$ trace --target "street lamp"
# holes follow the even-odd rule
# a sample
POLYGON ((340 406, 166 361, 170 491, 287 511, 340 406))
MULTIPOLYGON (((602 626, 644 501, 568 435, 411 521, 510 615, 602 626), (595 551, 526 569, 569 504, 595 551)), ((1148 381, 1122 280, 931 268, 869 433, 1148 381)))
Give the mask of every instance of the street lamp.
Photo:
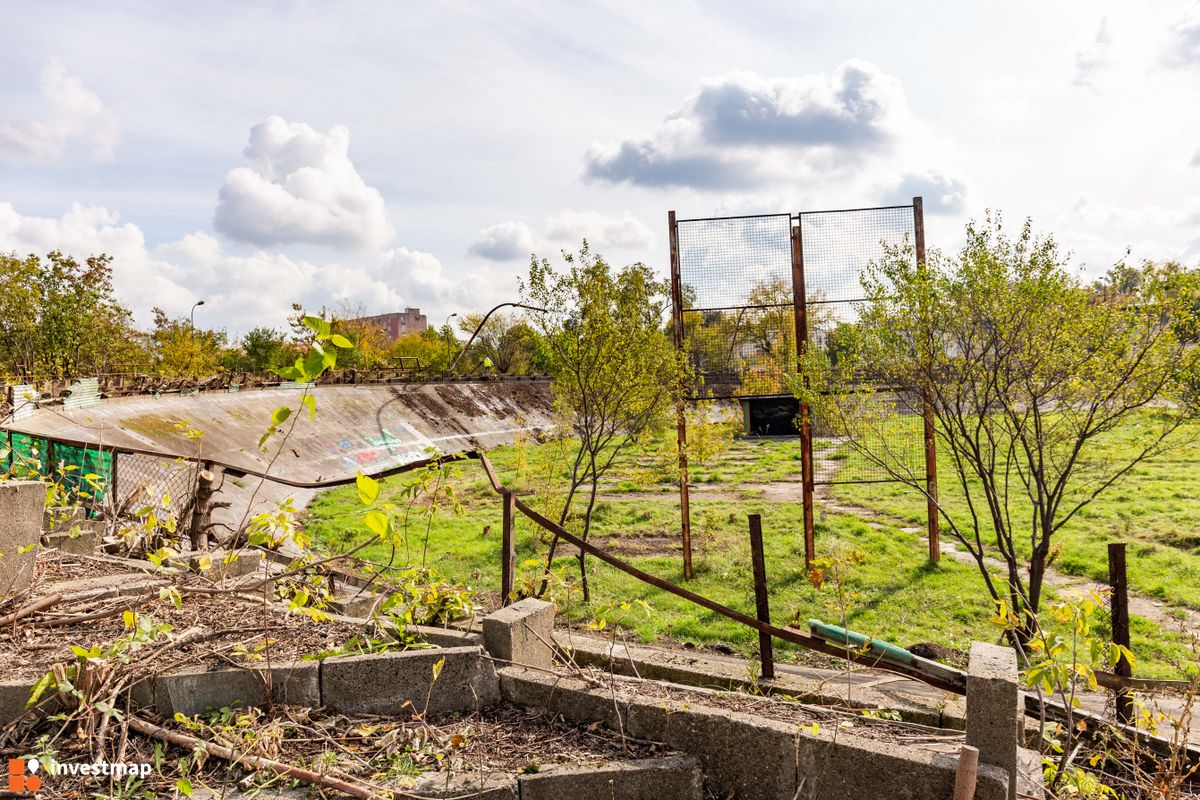
POLYGON ((454 312, 447 317, 443 327, 443 331, 446 332, 447 338, 447 359, 449 359, 452 351, 452 346, 453 336, 452 331, 448 331, 450 324, 450 319, 458 316, 458 312, 454 312))
POLYGON ((446 374, 453 375, 459 361, 466 352, 490 317, 499 309, 509 306, 523 308, 548 314, 547 309, 516 302, 505 302, 494 307, 486 313, 474 331, 466 344, 459 353, 450 366, 446 371, 446 374))
POLYGON ((194 314, 196 307, 204 305, 205 301, 201 299, 194 304, 191 309, 190 314, 190 326, 192 331, 194 332, 194 314))

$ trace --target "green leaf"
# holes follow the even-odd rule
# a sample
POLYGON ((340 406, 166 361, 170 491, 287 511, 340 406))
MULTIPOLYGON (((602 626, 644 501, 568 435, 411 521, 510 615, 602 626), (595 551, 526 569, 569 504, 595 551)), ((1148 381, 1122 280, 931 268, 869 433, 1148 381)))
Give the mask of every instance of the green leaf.
POLYGON ((330 322, 317 316, 305 316, 303 322, 306 326, 320 336, 329 336, 331 329, 330 322))
POLYGON ((55 679, 52 672, 46 672, 34 685, 31 690, 30 696, 25 705, 26 709, 30 708, 37 703, 42 696, 47 690, 56 685, 55 679))
POLYGON ((364 505, 369 506, 375 503, 380 493, 380 486, 379 482, 360 471, 356 477, 356 484, 359 500, 364 505))
POLYGON ((306 394, 302 396, 302 402, 309 410, 310 421, 315 419, 316 411, 316 400, 314 395, 310 394, 306 394))
POLYGON ((192 797, 193 789, 190 779, 182 778, 177 780, 175 785, 177 790, 186 797, 192 797))
POLYGON ((340 334, 333 334, 330 340, 336 347, 344 349, 349 349, 353 348, 353 343, 346 337, 340 334))
POLYGON ((292 410, 288 407, 284 406, 275 409, 272 414, 272 425, 275 426, 281 424, 291 416, 292 410))
POLYGON ((380 537, 385 536, 388 531, 390 524, 390 519, 384 512, 373 510, 366 513, 362 519, 367 528, 380 537))

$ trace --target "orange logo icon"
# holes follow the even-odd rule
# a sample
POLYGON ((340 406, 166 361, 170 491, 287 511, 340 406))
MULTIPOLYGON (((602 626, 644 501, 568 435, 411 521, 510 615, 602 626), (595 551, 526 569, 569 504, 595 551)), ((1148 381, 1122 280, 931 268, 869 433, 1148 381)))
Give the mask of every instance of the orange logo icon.
POLYGON ((34 758, 27 761, 20 759, 8 759, 8 778, 7 787, 9 792, 34 792, 41 788, 42 783, 40 778, 35 774, 40 764, 34 758))

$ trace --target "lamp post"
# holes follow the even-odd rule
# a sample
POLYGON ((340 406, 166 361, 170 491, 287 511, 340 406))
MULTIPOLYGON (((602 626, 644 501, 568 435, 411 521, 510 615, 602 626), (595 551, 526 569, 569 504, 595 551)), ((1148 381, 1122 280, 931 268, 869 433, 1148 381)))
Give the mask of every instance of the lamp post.
POLYGON ((205 300, 201 299, 194 304, 191 309, 190 314, 190 327, 194 335, 194 314, 196 307, 201 306, 205 304, 205 300))
POLYGON ((548 313, 546 309, 517 302, 508 302, 499 304, 488 311, 474 331, 466 344, 445 373, 452 376, 462 356, 466 352, 490 317, 494 313, 501 308, 511 306, 544 313, 548 313))
POLYGON ((452 350, 452 345, 453 335, 449 328, 451 319, 458 316, 458 312, 454 312, 447 317, 442 330, 446 333, 447 339, 447 357, 449 360, 452 350))

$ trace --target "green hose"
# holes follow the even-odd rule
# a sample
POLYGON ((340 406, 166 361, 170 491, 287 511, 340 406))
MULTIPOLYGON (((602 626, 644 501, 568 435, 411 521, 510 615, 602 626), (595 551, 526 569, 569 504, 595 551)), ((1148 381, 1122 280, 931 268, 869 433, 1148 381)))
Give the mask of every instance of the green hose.
POLYGON ((849 645, 856 648, 866 647, 886 661, 900 665, 910 666, 916 663, 916 657, 904 649, 884 641, 873 639, 865 635, 833 625, 827 624, 817 619, 809 619, 808 624, 811 631, 819 637, 838 645, 849 645))

